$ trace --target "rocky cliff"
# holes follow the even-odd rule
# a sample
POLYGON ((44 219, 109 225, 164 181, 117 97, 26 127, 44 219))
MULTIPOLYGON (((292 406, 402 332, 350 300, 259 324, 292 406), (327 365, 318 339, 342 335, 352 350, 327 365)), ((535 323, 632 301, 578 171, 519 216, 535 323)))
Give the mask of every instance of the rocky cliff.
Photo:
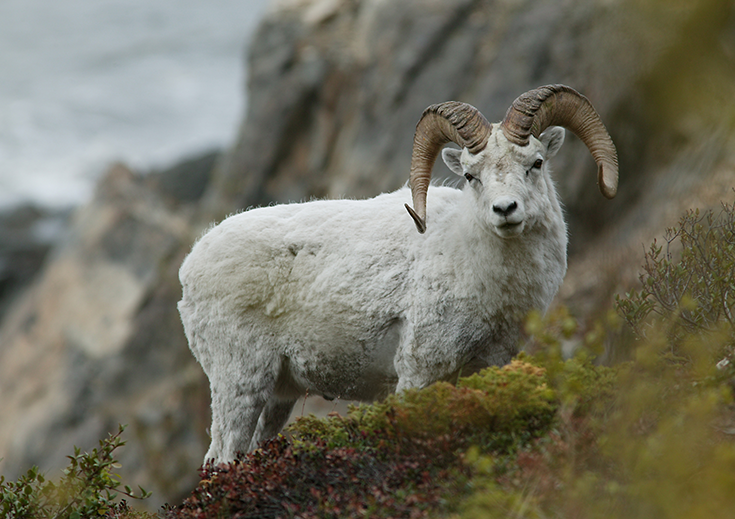
POLYGON ((191 469, 201 462, 198 450, 205 441, 203 427, 190 427, 190 423, 205 423, 207 412, 202 375, 191 361, 174 307, 179 296, 176 268, 192 238, 185 202, 178 208, 167 194, 164 181, 172 174, 143 179, 121 165, 113 166, 98 186, 94 200, 74 213, 64 240, 58 245, 25 295, 15 300, 0 329, 0 392, 2 396, 0 431, 3 473, 12 477, 32 464, 45 468, 63 467, 71 446, 92 447, 120 422, 129 424, 128 468, 139 479, 168 496, 184 492, 197 478, 191 469))
MULTIPOLYGON (((146 178, 116 165, 99 185, 94 201, 73 214, 67 238, 51 252, 32 284, 5 314, 0 329, 0 472, 13 477, 33 463, 47 469, 59 468, 74 444, 86 449, 119 423, 128 423, 128 445, 121 458, 125 480, 154 491, 157 502, 176 501, 197 482, 196 470, 207 447, 208 391, 205 378, 188 351, 175 308, 180 293, 175 272, 193 240, 210 221, 249 206, 319 197, 366 197, 401 186, 407 179, 414 126, 425 106, 452 98, 476 105, 491 120, 500 120, 516 95, 541 84, 565 82, 587 95, 599 111, 620 151, 621 177, 619 196, 612 202, 603 201, 595 187, 595 167, 585 148, 571 135, 553 165, 570 224, 570 269, 559 297, 585 319, 609 304, 612 293, 636 281, 644 244, 674 222, 683 208, 715 206, 720 199, 733 200, 735 111, 735 14, 731 3, 713 0, 402 0, 280 0, 262 23, 250 48, 247 113, 232 149, 146 178)), ((446 178, 450 173, 437 163, 435 178, 446 178)))
MULTIPOLYGON (((730 4, 717 0, 663 2, 658 0, 558 1, 509 0, 303 1, 287 1, 261 25, 249 56, 251 103, 235 147, 219 168, 208 200, 211 215, 221 214, 222 208, 245 207, 267 200, 282 202, 312 197, 367 196, 399 187, 407 180, 414 124, 426 105, 451 98, 475 104, 492 121, 501 120, 514 97, 531 88, 548 83, 567 83, 587 95, 599 111, 617 145, 621 164, 620 194, 612 203, 604 202, 595 190, 595 166, 582 144, 571 136, 553 163, 570 224, 572 264, 584 262, 584 271, 571 276, 562 294, 570 302, 579 290, 600 295, 599 277, 611 272, 613 285, 621 278, 620 267, 633 274, 641 246, 689 206, 716 204, 732 185, 734 93, 735 27, 730 4)), ((434 170, 437 179, 452 175, 439 163, 434 170)))

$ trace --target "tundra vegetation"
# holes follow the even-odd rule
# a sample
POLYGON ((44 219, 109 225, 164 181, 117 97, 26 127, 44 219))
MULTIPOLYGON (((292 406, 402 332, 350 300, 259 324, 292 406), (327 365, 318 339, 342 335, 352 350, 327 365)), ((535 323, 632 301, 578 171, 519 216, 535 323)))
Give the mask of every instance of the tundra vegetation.
MULTIPOLYGON (((639 288, 617 298, 614 308, 592 325, 582 325, 565 309, 557 306, 545 315, 531 314, 525 322, 527 350, 505 367, 493 367, 459 380, 456 386, 442 382, 390 396, 381 402, 353 407, 346 416, 301 417, 282 434, 231 464, 203 467, 201 482, 184 503, 159 512, 166 518, 272 517, 355 517, 540 518, 544 517, 669 518, 730 517, 735 509, 735 330, 732 316, 735 311, 735 207, 725 203, 719 211, 689 212, 646 252, 639 288), (573 358, 563 359, 562 345, 572 342, 578 346, 573 358)), ((89 455, 76 452, 64 477, 52 485, 34 469, 17 482, 0 482, 0 517, 84 517, 153 518, 113 499, 121 484, 113 478, 113 452, 122 442, 114 435, 89 455)))

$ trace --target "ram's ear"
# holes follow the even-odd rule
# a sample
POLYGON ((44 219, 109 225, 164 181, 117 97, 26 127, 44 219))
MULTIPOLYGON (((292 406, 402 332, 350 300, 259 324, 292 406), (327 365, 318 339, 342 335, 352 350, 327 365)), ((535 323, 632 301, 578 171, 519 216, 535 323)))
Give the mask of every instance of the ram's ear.
POLYGON ((546 159, 550 158, 556 155, 563 144, 565 137, 565 132, 564 128, 558 126, 554 126, 549 128, 540 135, 539 140, 546 146, 547 150, 546 159))
POLYGON ((463 150, 452 148, 444 148, 442 151, 442 158, 444 162, 451 171, 456 174, 460 176, 464 174, 460 159, 463 150))

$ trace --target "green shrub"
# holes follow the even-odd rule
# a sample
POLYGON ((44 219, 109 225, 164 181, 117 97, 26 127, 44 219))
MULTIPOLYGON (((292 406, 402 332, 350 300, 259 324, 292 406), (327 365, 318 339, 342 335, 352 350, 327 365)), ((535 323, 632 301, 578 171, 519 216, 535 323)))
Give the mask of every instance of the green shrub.
POLYGON ((732 517, 735 509, 735 411, 732 376, 723 376, 712 362, 706 370, 702 358, 711 358, 707 350, 713 346, 708 339, 697 337, 686 340, 690 352, 686 359, 672 359, 663 342, 642 340, 638 343, 635 360, 612 369, 593 366, 585 355, 565 361, 547 371, 548 382, 561 399, 552 429, 505 458, 479 448, 471 448, 465 458, 470 467, 469 493, 460 501, 456 516, 465 519, 484 518, 602 517, 612 519, 660 518, 683 519, 721 517, 732 517))
POLYGON ((0 519, 83 519, 97 517, 121 518, 143 517, 129 509, 125 501, 117 501, 118 496, 122 495, 135 499, 146 499, 150 494, 141 488, 137 496, 130 487, 120 488, 121 483, 119 477, 112 472, 118 465, 113 455, 114 451, 125 444, 121 437, 125 427, 120 426, 118 432, 99 442, 101 447, 93 449, 91 453, 83 453, 75 447, 73 456, 69 456, 70 466, 64 470, 62 478, 56 483, 49 480, 34 466, 15 482, 7 481, 0 475, 0 519))
POLYGON ((652 323, 651 316, 655 316, 659 324, 666 324, 667 341, 674 352, 689 337, 703 332, 729 334, 730 340, 725 345, 732 346, 735 336, 735 206, 724 203, 720 212, 691 210, 682 216, 677 227, 668 229, 664 236, 665 245, 654 242, 646 253, 641 279, 642 287, 616 299, 616 304, 620 313, 639 337, 644 338, 652 323))

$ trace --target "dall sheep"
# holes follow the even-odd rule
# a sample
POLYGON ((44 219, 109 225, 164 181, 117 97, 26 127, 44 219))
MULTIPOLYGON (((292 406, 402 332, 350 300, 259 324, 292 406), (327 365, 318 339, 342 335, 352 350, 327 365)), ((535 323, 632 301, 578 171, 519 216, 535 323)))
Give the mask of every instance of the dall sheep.
POLYGON ((547 162, 563 144, 565 127, 577 135, 588 147, 598 166, 598 185, 604 197, 613 198, 617 189, 617 156, 613 142, 589 100, 574 90, 560 84, 530 90, 515 100, 501 123, 491 124, 472 106, 453 101, 427 107, 417 125, 408 187, 367 200, 322 200, 257 208, 227 218, 200 238, 180 268, 183 296, 178 306, 190 347, 210 381, 212 414, 211 444, 204 461, 227 462, 280 432, 301 394, 369 401, 409 388, 419 388, 489 365, 504 365, 516 354, 521 320, 531 309, 546 310, 566 273, 567 228, 547 162), (451 140, 463 149, 443 149, 443 159, 453 172, 468 179, 462 188, 429 186, 432 167, 441 148, 451 140), (402 213, 404 203, 419 230, 402 213), (427 190, 432 204, 426 212, 427 190), (411 195, 415 210, 407 204, 411 195))

